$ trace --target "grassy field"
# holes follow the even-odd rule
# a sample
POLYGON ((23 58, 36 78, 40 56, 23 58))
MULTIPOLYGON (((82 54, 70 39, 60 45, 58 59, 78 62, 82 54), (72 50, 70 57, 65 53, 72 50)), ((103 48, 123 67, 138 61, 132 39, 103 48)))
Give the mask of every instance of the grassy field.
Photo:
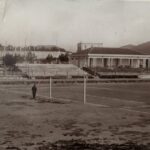
MULTIPOLYGON (((86 98, 87 104, 92 104, 96 106, 101 106, 124 109, 128 109, 134 112, 134 110, 140 112, 149 114, 150 112, 150 90, 149 92, 150 87, 150 83, 99 83, 97 84, 87 84, 86 89, 86 98)), ((53 82, 52 87, 52 97, 55 98, 63 100, 68 100, 74 103, 83 103, 84 95, 83 83, 79 84, 74 84, 70 83, 70 84, 66 83, 60 84, 54 84, 53 82)), ((17 85, 3 86, 9 91, 14 92, 22 95, 25 94, 31 95, 31 85, 24 84, 25 85, 17 85)), ((39 84, 41 83, 37 84, 38 90, 37 94, 40 96, 49 98, 49 84, 39 84)))
MULTIPOLYGON (((63 142, 68 141, 83 141, 91 144, 95 143, 107 145, 116 144, 118 145, 131 142, 137 145, 138 144, 150 145, 150 91, 149 93, 150 83, 101 83, 97 84, 87 84, 87 104, 83 105, 83 84, 52 84, 52 97, 57 98, 60 102, 54 103, 41 101, 32 99, 31 94, 31 85, 1 85, 0 88, 0 140, 0 149, 17 149, 37 150, 43 148, 42 150, 50 149, 50 143, 55 143, 56 145, 60 145, 59 141, 63 140, 63 142), (61 100, 70 100, 68 101, 63 101, 61 104, 61 100)), ((38 84, 38 96, 49 97, 49 84, 38 84)), ((148 146, 143 150, 148 150, 148 146)), ((109 150, 111 146, 106 149, 109 150)))

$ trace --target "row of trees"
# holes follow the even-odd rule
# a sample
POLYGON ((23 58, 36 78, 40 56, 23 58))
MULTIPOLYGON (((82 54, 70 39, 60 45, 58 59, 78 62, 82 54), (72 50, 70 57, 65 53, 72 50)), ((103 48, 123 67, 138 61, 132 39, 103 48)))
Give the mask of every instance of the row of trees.
POLYGON ((14 55, 14 56, 10 54, 6 54, 3 58, 3 64, 7 66, 11 66, 10 67, 15 65, 17 63, 21 63, 25 61, 32 63, 33 63, 35 58, 36 58, 36 56, 30 52, 29 52, 26 57, 19 55, 14 55))
MULTIPOLYGON (((10 67, 14 67, 16 63, 21 63, 25 61, 30 62, 28 63, 33 63, 36 58, 36 56, 31 52, 29 52, 26 57, 25 57, 18 55, 13 55, 15 56, 8 54, 6 54, 3 58, 3 64, 6 66, 10 67)), ((61 54, 58 58, 54 58, 52 55, 48 55, 44 60, 41 61, 44 63, 67 63, 69 62, 69 58, 68 54, 61 54)))
POLYGON ((37 51, 37 50, 40 51, 59 51, 63 52, 67 51, 63 48, 55 46, 50 46, 52 45, 48 46, 43 46, 45 45, 41 46, 31 46, 19 47, 21 46, 16 47, 12 45, 2 46, 4 45, 0 44, 0 49, 4 49, 7 50, 12 51, 16 49, 19 50, 20 49, 24 50, 37 51))
POLYGON ((68 54, 61 54, 61 56, 60 54, 58 58, 53 57, 52 55, 48 55, 45 60, 46 63, 51 63, 55 62, 60 63, 68 63, 69 62, 69 58, 68 54))

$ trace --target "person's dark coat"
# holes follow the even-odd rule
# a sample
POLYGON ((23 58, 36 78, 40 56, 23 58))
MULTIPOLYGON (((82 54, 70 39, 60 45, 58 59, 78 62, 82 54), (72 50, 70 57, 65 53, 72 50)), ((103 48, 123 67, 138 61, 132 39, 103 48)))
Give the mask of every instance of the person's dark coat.
POLYGON ((32 88, 32 92, 33 98, 34 100, 36 96, 37 88, 35 84, 34 84, 32 88))

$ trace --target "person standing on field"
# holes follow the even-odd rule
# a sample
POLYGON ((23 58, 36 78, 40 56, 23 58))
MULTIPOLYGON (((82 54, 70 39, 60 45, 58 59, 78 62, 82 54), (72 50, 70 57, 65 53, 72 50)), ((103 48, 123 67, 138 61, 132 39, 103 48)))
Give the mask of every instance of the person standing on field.
POLYGON ((37 90, 36 83, 34 83, 34 85, 32 87, 32 94, 34 100, 36 97, 37 90))

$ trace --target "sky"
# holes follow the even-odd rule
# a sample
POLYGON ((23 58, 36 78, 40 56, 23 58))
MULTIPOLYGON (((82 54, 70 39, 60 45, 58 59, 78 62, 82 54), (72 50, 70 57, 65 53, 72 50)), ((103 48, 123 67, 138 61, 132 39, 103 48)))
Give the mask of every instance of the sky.
POLYGON ((75 52, 77 43, 80 42, 103 43, 103 47, 117 47, 129 44, 139 44, 145 42, 150 41, 150 0, 0 0, 0 42, 4 45, 10 44, 15 46, 34 45, 56 45, 67 49, 75 52))

